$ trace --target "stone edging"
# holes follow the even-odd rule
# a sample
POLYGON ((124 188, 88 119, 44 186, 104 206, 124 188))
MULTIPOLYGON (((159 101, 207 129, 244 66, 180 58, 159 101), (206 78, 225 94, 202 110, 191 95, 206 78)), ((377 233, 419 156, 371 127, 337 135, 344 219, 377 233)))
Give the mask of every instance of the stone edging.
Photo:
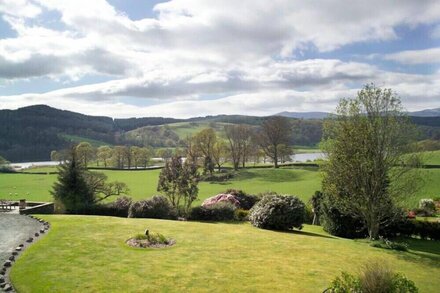
POLYGON ((15 261, 19 256, 21 252, 29 246, 40 237, 44 235, 48 231, 50 227, 49 223, 41 219, 35 217, 31 215, 26 215, 31 218, 32 218, 41 223, 44 226, 38 230, 34 233, 30 235, 26 241, 22 244, 19 244, 10 254, 9 259, 2 264, 0 268, 0 292, 15 292, 15 291, 10 281, 9 276, 10 270, 12 266, 15 261))

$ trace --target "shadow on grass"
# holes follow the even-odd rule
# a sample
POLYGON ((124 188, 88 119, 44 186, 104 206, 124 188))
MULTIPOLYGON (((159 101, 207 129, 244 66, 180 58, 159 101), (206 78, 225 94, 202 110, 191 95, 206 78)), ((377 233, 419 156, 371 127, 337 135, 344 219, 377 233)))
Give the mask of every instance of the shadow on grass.
POLYGON ((413 239, 415 238, 407 239, 409 238, 405 238, 403 239, 398 239, 399 242, 404 242, 408 243, 409 247, 409 249, 415 252, 420 252, 434 254, 438 256, 440 259, 440 243, 437 241, 431 240, 413 239))
POLYGON ((329 236, 331 235, 326 235, 310 232, 303 231, 299 230, 292 230, 288 231, 275 231, 278 232, 291 234, 304 235, 302 236, 318 237, 332 239, 338 239, 337 237, 329 236))
POLYGON ((234 179, 242 180, 261 179, 265 181, 272 182, 277 182, 279 183, 284 182, 295 181, 301 179, 302 174, 297 173, 290 170, 284 169, 254 169, 252 170, 241 170, 237 176, 234 179))

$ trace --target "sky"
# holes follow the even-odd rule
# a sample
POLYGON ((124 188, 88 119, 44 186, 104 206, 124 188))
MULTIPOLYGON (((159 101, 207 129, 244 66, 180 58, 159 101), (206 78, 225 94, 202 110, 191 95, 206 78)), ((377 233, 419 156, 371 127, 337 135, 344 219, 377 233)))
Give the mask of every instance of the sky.
POLYGON ((103 115, 117 118, 157 116, 181 118, 220 114, 269 115, 284 111, 334 111, 339 99, 355 97, 358 90, 368 83, 394 90, 401 98, 405 108, 410 111, 440 107, 440 1, 384 0, 310 0, 306 1, 286 0, 178 0, 164 1, 130 0, 0 0, 0 109, 15 109, 26 106, 40 104, 91 115, 103 115))

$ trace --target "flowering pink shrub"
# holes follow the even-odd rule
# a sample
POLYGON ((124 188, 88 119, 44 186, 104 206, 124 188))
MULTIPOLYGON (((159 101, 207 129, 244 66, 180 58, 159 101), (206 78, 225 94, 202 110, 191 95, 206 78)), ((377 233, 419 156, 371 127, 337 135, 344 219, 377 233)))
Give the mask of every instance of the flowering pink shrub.
POLYGON ((203 207, 206 207, 214 205, 221 202, 227 202, 232 204, 236 206, 237 207, 239 207, 240 203, 239 202, 234 195, 230 194, 218 194, 218 195, 211 197, 205 200, 202 204, 203 207))

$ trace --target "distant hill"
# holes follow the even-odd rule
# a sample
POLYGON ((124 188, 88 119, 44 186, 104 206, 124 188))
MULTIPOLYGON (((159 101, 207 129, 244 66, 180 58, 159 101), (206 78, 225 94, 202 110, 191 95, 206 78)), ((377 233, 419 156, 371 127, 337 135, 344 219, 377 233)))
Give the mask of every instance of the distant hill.
POLYGON ((440 117, 440 108, 435 108, 437 109, 428 109, 419 111, 411 112, 409 114, 410 116, 423 117, 440 117))
MULTIPOLYGON (((121 119, 115 119, 108 117, 93 116, 57 109, 43 105, 36 105, 13 110, 0 110, 0 155, 12 162, 37 161, 49 160, 51 151, 66 148, 70 145, 82 141, 88 141, 95 146, 104 145, 130 144, 139 146, 148 145, 156 147, 180 147, 184 145, 182 141, 185 137, 208 127, 214 128, 221 136, 225 125, 232 124, 245 124, 253 126, 258 126, 270 117, 266 117, 239 115, 221 115, 180 119, 157 117, 152 117, 121 119)), ((323 112, 292 113, 286 112, 277 114, 290 118, 292 126, 292 137, 291 144, 309 146, 316 145, 321 140, 322 132, 322 119, 330 114, 323 112)), ((411 117, 414 123, 419 125, 420 139, 440 139, 440 116, 421 116, 419 117, 411 117)), ((435 112, 435 109, 427 111, 435 112)))
POLYGON ((330 114, 331 113, 323 112, 291 112, 283 111, 285 112, 281 112, 274 115, 277 116, 281 116, 290 118, 305 119, 322 119, 327 118, 330 114))

